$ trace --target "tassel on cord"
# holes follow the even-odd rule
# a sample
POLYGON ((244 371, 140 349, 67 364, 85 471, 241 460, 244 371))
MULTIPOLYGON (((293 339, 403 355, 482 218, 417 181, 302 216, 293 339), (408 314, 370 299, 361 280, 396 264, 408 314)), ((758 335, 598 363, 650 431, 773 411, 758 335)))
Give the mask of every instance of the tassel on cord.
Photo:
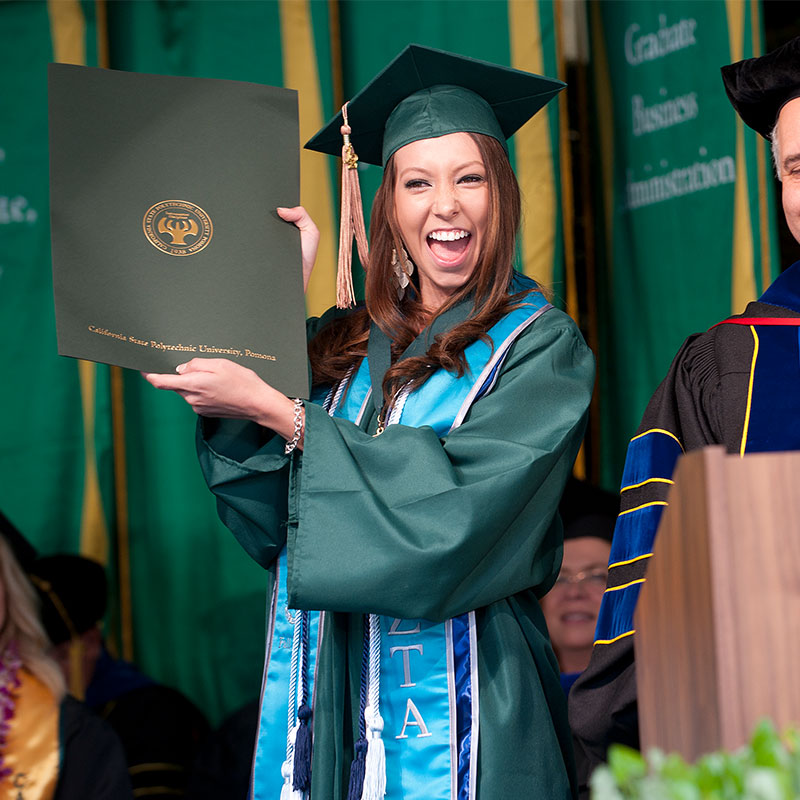
POLYGON ((288 706, 286 758, 281 767, 281 774, 283 781, 279 800, 304 800, 304 792, 293 790, 293 773, 295 741, 297 734, 297 727, 295 723, 297 711, 297 689, 302 628, 302 616, 300 612, 296 612, 294 619, 290 619, 294 626, 293 634, 288 706))
MULTIPOLYGON (((292 777, 293 773, 291 756, 287 756, 287 758, 283 763, 281 769, 283 780, 280 796, 280 800, 306 800, 307 795, 303 791, 298 791, 293 788, 293 781, 292 777)), ((297 730, 296 726, 291 733, 292 748, 294 745, 294 740, 297 730)))
POLYGON ((301 689, 297 714, 298 718, 298 725, 294 748, 293 788, 298 791, 305 792, 310 791, 311 782, 312 738, 310 723, 312 712, 308 704, 308 672, 309 650, 309 614, 306 610, 300 613, 302 630, 301 638, 300 679, 301 689))
POLYGON ((369 641, 368 618, 364 614, 363 621, 363 637, 359 709, 359 736, 354 745, 354 758, 351 764, 347 800, 361 800, 363 789, 367 748, 365 714, 368 680, 369 658, 369 641))
POLYGON ((347 104, 342 107, 343 124, 340 129, 344 140, 342 152, 341 210, 339 247, 337 273, 337 296, 336 305, 340 308, 350 308, 355 304, 355 298, 352 276, 352 241, 354 237, 362 266, 367 267, 368 259, 368 245, 365 227, 357 164, 358 159, 350 140, 351 129, 348 121, 347 104))
POLYGON ((366 711, 368 746, 365 765, 365 772, 363 789, 361 800, 382 800, 386 793, 386 774, 385 751, 382 735, 384 723, 380 713, 374 713, 371 707, 367 706, 366 711))
POLYGON ((360 800, 363 789, 363 785, 365 776, 365 767, 367 746, 367 742, 365 738, 359 738, 354 745, 355 751, 355 756, 351 764, 347 800, 360 800))
POLYGON ((375 614, 369 614, 370 635, 369 640, 369 678, 368 703, 364 712, 368 743, 363 790, 361 800, 382 800, 386 793, 386 776, 385 749, 382 737, 384 723, 380 713, 380 652, 381 638, 380 617, 375 614))

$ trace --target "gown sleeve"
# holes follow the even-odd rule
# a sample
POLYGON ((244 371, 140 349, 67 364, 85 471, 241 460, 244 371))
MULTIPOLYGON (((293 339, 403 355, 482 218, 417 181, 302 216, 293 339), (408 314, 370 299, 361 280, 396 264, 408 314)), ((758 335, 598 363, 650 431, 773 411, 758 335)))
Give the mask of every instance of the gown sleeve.
MULTIPOLYGON (((217 498, 218 513, 222 522, 232 531, 243 548, 257 563, 266 568, 276 559, 285 542, 290 460, 284 453, 284 440, 259 426, 248 422, 199 417, 197 429, 197 449, 201 468, 208 485, 217 498)), ((309 340, 330 322, 345 313, 334 308, 322 316, 309 318, 306 327, 309 340)))
POLYGON ((681 453, 721 441, 723 425, 719 399, 721 378, 717 354, 716 332, 690 336, 676 355, 668 373, 651 398, 629 447, 622 479, 620 512, 615 529, 609 566, 608 585, 599 613, 596 639, 589 664, 579 677, 569 693, 569 721, 573 732, 580 796, 588 798, 590 777, 595 768, 606 760, 608 747, 615 742, 639 749, 639 732, 632 613, 652 555, 652 545, 668 494, 675 461, 681 453))
POLYGON ((293 460, 291 472, 265 444, 255 451, 251 430, 251 456, 241 462, 241 430, 234 445, 219 442, 220 433, 200 441, 204 469, 225 458, 224 471, 242 473, 220 493, 215 481, 209 481, 220 499, 222 516, 250 552, 262 559, 276 553, 287 540, 289 601, 295 608, 383 614, 404 618, 445 619, 532 587, 540 594, 549 588, 561 561, 561 528, 555 509, 581 440, 592 389, 594 367, 592 356, 573 323, 559 311, 550 311, 530 326, 511 348, 494 390, 474 404, 462 425, 441 440, 431 427, 390 426, 377 438, 348 421, 329 417, 322 408, 307 403, 304 453, 293 460), (216 450, 203 456, 202 447, 216 450))

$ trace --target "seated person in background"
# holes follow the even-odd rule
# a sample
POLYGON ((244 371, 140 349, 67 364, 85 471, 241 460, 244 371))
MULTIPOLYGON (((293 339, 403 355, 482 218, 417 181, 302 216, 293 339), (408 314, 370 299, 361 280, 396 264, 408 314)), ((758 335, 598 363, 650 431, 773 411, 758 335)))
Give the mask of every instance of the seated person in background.
POLYGON ((31 578, 40 595, 43 621, 53 645, 53 653, 73 694, 84 699, 89 707, 112 726, 122 742, 135 795, 151 798, 170 798, 184 793, 190 768, 199 744, 208 732, 208 724, 201 712, 179 691, 156 683, 130 663, 113 657, 105 647, 101 627, 107 604, 107 584, 104 568, 98 563, 78 555, 60 554, 37 559, 30 567, 31 578))
MULTIPOLYGON (((575 684, 569 698, 570 721, 574 736, 581 796, 586 796, 588 779, 595 766, 605 760, 608 745, 619 742, 637 748, 639 741, 633 635, 633 614, 648 565, 658 524, 667 500, 675 464, 681 453, 714 444, 723 444, 729 453, 740 454, 800 449, 800 261, 781 274, 757 301, 748 304, 743 315, 733 316, 703 333, 690 336, 677 354, 664 381, 658 387, 629 446, 622 482, 620 512, 613 539, 608 582, 601 609, 590 665, 575 684)), ((769 54, 723 67, 723 82, 732 104, 745 123, 771 141, 775 167, 781 183, 784 214, 793 237, 800 240, 800 36, 769 54)))
POLYGON ((39 618, 36 594, 23 569, 35 558, 35 551, 8 519, 0 512, 0 715, 0 797, 43 800, 124 800, 132 797, 122 746, 111 728, 76 700, 66 694, 63 678, 58 666, 48 654, 49 643, 39 618))
POLYGON ((185 794, 186 800, 246 800, 249 791, 254 747, 258 730, 259 703, 257 697, 229 715, 206 739, 198 751, 185 794))
POLYGON ((576 479, 569 479, 559 509, 564 525, 564 554, 560 572, 554 586, 541 601, 551 639, 560 666, 562 687, 567 694, 579 675, 587 667, 591 655, 598 612, 606 583, 608 562, 618 503, 616 495, 576 479))

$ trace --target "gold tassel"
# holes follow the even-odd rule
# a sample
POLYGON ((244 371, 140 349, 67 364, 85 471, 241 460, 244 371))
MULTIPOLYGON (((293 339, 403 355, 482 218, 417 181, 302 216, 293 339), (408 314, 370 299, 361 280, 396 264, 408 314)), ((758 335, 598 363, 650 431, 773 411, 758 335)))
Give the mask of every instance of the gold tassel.
POLYGON ((337 276, 337 296, 336 305, 340 308, 349 308, 354 305, 355 299, 352 275, 352 241, 354 236, 361 264, 366 270, 368 262, 368 247, 357 166, 358 158, 350 141, 351 129, 348 122, 347 103, 342 108, 344 124, 340 129, 344 140, 342 151, 342 184, 340 230, 337 276))

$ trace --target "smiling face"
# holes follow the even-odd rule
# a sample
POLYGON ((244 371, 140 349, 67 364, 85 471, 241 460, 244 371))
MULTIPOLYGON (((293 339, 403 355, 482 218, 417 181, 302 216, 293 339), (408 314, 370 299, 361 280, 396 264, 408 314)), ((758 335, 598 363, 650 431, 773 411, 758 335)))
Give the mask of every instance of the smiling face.
POLYGON ((476 142, 467 133, 455 133, 436 138, 416 141, 402 147, 394 154, 396 174, 394 190, 394 205, 395 217, 401 238, 418 271, 421 300, 426 309, 434 311, 467 282, 474 271, 485 242, 489 213, 489 189, 485 166, 476 142))
POLYGON ((557 655, 562 672, 580 672, 587 666, 591 654, 597 617, 606 583, 606 571, 610 550, 610 542, 598 537, 588 536, 565 540, 562 566, 557 583, 541 601, 552 643, 557 655))
POLYGON ((776 128, 778 151, 778 167, 781 181, 782 203, 788 227, 796 241, 800 242, 800 98, 795 98, 787 103, 780 111, 776 128))

